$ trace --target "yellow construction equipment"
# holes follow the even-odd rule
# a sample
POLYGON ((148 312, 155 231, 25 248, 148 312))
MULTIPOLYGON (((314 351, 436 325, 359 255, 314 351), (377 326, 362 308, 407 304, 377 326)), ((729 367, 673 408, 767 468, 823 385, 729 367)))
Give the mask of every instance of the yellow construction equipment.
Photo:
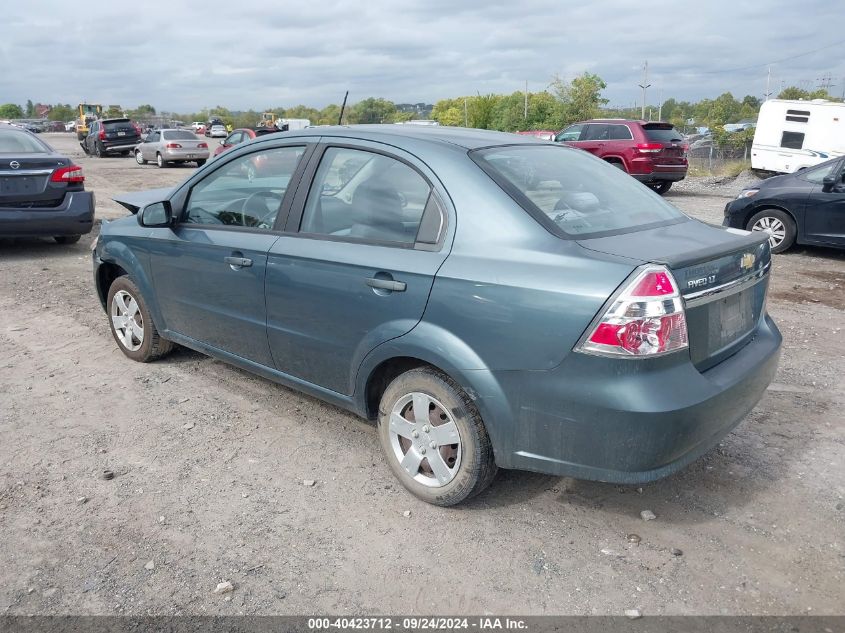
POLYGON ((102 105, 96 104, 80 103, 78 106, 78 112, 76 125, 76 129, 78 140, 81 141, 88 135, 90 121, 91 122, 101 117, 103 110, 102 105))
POLYGON ((258 122, 257 127, 266 128, 275 128, 277 119, 275 113, 271 112, 266 112, 262 114, 261 121, 258 122))

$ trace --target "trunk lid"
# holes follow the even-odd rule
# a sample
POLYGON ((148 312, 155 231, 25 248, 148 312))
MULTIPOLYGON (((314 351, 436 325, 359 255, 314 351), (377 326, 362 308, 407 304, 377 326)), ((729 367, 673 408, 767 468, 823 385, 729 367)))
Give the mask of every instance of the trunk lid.
POLYGON ((643 130, 649 144, 662 144, 662 150, 653 155, 657 158, 664 164, 683 164, 685 155, 685 146, 682 135, 670 124, 666 123, 647 123, 643 125, 643 130))
POLYGON ((628 258, 640 264, 651 263, 665 265, 674 275, 685 304, 690 356, 698 371, 705 371, 741 349, 752 337, 758 323, 764 312, 771 257, 766 236, 742 231, 730 231, 693 220, 672 225, 607 237, 579 240, 580 245, 591 250, 628 258))
POLYGON ((63 183, 50 183, 50 177, 55 169, 71 164, 69 159, 45 152, 19 155, 7 154, 0 154, 0 206, 39 206, 45 203, 49 205, 62 202, 67 186, 63 183))

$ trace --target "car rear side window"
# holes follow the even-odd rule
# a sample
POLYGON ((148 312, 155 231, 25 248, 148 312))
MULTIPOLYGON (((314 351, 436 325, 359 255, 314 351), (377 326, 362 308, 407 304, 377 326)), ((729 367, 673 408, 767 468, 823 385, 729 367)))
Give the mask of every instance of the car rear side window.
POLYGON ((630 129, 625 125, 616 124, 608 126, 609 130, 608 138, 611 140, 632 140, 633 138, 630 129))
POLYGON ((0 153, 18 154, 47 153, 52 152, 49 148, 36 138, 29 133, 21 130, 9 129, 0 130, 0 153))
POLYGON ((377 153, 348 148, 328 148, 323 156, 307 199, 300 229, 302 233, 331 236, 353 240, 408 244, 415 244, 424 212, 431 196, 431 189, 427 181, 415 170, 399 160, 377 153))
POLYGON ((660 225, 678 223, 688 218, 646 187, 618 169, 581 151, 561 146, 521 146, 515 145, 490 148, 470 152, 470 157, 519 204, 550 231, 563 237, 594 237, 601 234, 622 233, 660 225))
POLYGON ((674 127, 660 124, 654 125, 649 125, 647 124, 642 127, 646 136, 649 141, 661 143, 675 143, 683 141, 682 136, 674 127))

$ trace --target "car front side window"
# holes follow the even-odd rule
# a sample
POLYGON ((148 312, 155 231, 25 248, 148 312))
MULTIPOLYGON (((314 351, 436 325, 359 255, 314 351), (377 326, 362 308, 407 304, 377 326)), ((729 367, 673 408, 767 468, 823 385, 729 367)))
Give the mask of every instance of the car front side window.
POLYGON ((243 227, 261 230, 271 230, 274 224, 289 183, 305 150, 305 146, 290 146, 270 149, 241 156, 222 165, 192 188, 182 219, 184 224, 217 225, 243 227))
POLYGON ((567 142, 578 141, 581 135, 582 130, 584 126, 582 125, 573 125, 560 132, 555 138, 555 142, 567 142))
POLYGON ((329 148, 323 156, 307 198, 300 231, 307 234, 331 236, 350 240, 413 244, 416 240, 423 214, 431 196, 431 186, 415 169, 396 159, 377 153, 347 148, 329 148))

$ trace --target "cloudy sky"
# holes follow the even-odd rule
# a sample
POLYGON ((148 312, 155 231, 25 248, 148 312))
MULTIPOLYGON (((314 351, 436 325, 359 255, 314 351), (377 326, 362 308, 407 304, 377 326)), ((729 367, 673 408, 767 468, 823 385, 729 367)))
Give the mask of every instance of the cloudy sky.
POLYGON ((131 107, 148 102, 160 110, 189 112, 220 104, 235 110, 304 104, 319 107, 339 102, 348 88, 351 102, 375 95, 397 102, 434 102, 441 98, 488 92, 507 93, 524 89, 526 79, 531 91, 544 90, 556 74, 567 79, 585 71, 599 74, 608 85, 605 95, 615 105, 639 104, 643 61, 649 61, 649 103, 656 103, 659 96, 695 100, 724 93, 763 95, 766 89, 766 63, 773 62, 771 88, 776 93, 783 84, 814 88, 830 74, 833 94, 841 96, 845 79, 845 39, 840 12, 828 1, 808 0, 741 2, 721 0, 694 3, 666 2, 648 10, 642 2, 622 0, 413 0, 377 0, 302 2, 275 2, 266 0, 102 2, 86 5, 61 0, 41 0, 36 3, 2 1, 0 16, 0 103, 87 101, 131 107))

